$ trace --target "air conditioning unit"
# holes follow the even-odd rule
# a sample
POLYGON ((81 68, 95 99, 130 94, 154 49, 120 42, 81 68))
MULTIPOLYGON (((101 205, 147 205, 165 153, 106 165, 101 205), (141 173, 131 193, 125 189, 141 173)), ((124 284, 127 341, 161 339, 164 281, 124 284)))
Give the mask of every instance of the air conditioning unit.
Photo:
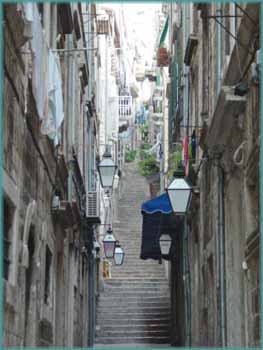
POLYGON ((100 208, 99 203, 100 205, 98 192, 94 191, 89 191, 87 194, 87 210, 86 215, 88 220, 93 222, 95 223, 99 221, 100 223, 100 208))

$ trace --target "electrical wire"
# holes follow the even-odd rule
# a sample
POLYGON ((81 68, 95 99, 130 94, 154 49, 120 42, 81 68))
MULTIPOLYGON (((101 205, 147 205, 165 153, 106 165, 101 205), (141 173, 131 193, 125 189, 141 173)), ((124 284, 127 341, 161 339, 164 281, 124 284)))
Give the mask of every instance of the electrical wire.
POLYGON ((240 5, 239 6, 237 2, 233 1, 233 2, 235 5, 235 6, 239 8, 241 12, 249 18, 253 24, 257 26, 258 25, 248 14, 240 5))
POLYGON ((229 31, 227 27, 222 24, 222 22, 221 22, 216 18, 213 19, 230 35, 235 41, 239 43, 240 46, 244 49, 251 55, 253 55, 253 51, 252 53, 247 46, 238 40, 236 36, 235 36, 229 31))

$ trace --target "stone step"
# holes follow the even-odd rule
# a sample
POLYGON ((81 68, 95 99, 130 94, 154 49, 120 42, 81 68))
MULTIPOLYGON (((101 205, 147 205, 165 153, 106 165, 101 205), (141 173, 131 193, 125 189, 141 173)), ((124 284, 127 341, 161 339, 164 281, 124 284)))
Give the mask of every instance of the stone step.
POLYGON ((118 268, 118 270, 122 271, 125 269, 129 269, 129 268, 133 269, 135 268, 141 272, 146 271, 144 270, 148 269, 156 271, 160 271, 164 272, 164 265, 152 262, 146 263, 142 260, 140 260, 139 255, 140 257, 140 253, 139 251, 137 255, 136 253, 136 257, 130 257, 125 255, 124 258, 123 265, 119 266, 116 266, 114 262, 112 262, 112 268, 113 266, 117 268, 118 268))
POLYGON ((164 285, 159 287, 157 286, 151 286, 144 288, 145 287, 135 286, 131 286, 131 288, 128 287, 130 286, 118 287, 104 286, 103 292, 102 290, 99 296, 103 296, 104 294, 108 297, 110 297, 111 293, 114 293, 114 295, 122 294, 126 296, 130 295, 138 298, 142 296, 143 296, 146 292, 145 297, 151 296, 155 296, 157 298, 163 296, 170 296, 170 292, 169 287, 164 285))
POLYGON ((160 276, 161 278, 161 274, 157 273, 145 274, 136 273, 130 274, 124 273, 120 273, 117 271, 113 271, 115 270, 111 271, 111 276, 112 278, 119 277, 135 278, 139 278, 154 277, 152 278, 160 276))
POLYGON ((146 271, 147 272, 160 272, 165 273, 164 267, 160 265, 141 265, 137 263, 139 262, 133 262, 131 261, 129 262, 126 260, 125 259, 123 265, 119 266, 117 266, 114 264, 112 264, 111 268, 115 268, 117 272, 117 270, 121 272, 123 271, 132 270, 130 271, 134 270, 137 272, 142 272, 142 273, 146 271))
POLYGON ((138 307, 140 306, 134 306, 130 307, 130 306, 125 307, 125 309, 121 306, 114 305, 114 307, 110 306, 109 308, 105 307, 106 306, 100 307, 99 305, 97 309, 98 313, 102 312, 106 314, 108 313, 110 314, 117 313, 122 314, 122 312, 139 315, 137 314, 144 314, 144 315, 148 314, 148 315, 153 313, 158 314, 169 314, 170 312, 170 308, 168 307, 148 306, 144 306, 138 307))
POLYGON ((133 322, 133 320, 150 320, 148 319, 154 320, 158 320, 156 319, 163 320, 170 320, 170 313, 164 312, 165 313, 157 312, 141 313, 135 312, 131 312, 115 314, 109 313, 110 312, 105 313, 102 311, 97 313, 97 324, 100 325, 100 322, 107 322, 105 321, 111 322, 118 325, 119 324, 123 323, 124 324, 129 322, 133 322))
MULTIPOLYGON (((117 327, 117 331, 115 326, 115 330, 104 330, 102 335, 101 336, 104 337, 110 337, 114 336, 123 337, 132 337, 130 336, 139 337, 145 337, 149 336, 156 337, 161 336, 166 337, 164 336, 169 337, 170 333, 170 330, 166 329, 154 329, 156 328, 150 329, 139 329, 137 330, 133 328, 131 330, 130 326, 127 330, 117 327)), ((100 332, 97 332, 96 335, 99 339, 100 335, 100 332)))
POLYGON ((155 344, 169 344, 170 342, 170 338, 166 336, 157 336, 159 337, 148 336, 142 337, 144 336, 139 336, 135 337, 135 336, 117 337, 118 336, 104 337, 101 336, 96 339, 96 341, 95 345, 104 344, 155 344))
POLYGON ((162 285, 150 285, 146 286, 138 285, 134 285, 124 286, 126 285, 120 286, 113 286, 107 285, 105 286, 104 287, 104 291, 105 293, 110 292, 131 292, 129 291, 136 293, 139 291, 144 292, 142 291, 150 292, 150 291, 155 293, 156 295, 157 298, 158 296, 159 291, 160 292, 164 293, 165 292, 169 293, 169 289, 168 286, 162 285))
POLYGON ((164 278, 160 279, 157 278, 153 279, 144 279, 143 281, 140 279, 121 279, 117 278, 115 279, 107 279, 107 282, 105 282, 105 285, 121 286, 124 284, 128 286, 134 286, 140 285, 144 286, 151 285, 158 285, 156 286, 163 285, 167 285, 167 279, 164 278))
POLYGON ((125 315, 115 315, 117 314, 109 315, 104 315, 100 313, 101 314, 97 314, 96 318, 96 322, 98 326, 101 325, 110 325, 115 324, 121 320, 121 325, 126 326, 124 325, 136 324, 140 325, 149 324, 166 324, 170 325, 171 320, 170 315, 171 314, 158 314, 152 313, 147 315, 141 314, 128 313, 125 315))
POLYGON ((166 278, 164 277, 162 278, 131 278, 117 278, 105 279, 105 285, 116 285, 122 284, 129 285, 134 285, 139 284, 148 285, 153 283, 154 284, 166 284, 168 283, 166 278))
POLYGON ((117 292, 102 292, 99 297, 98 302, 109 300, 110 302, 119 301, 122 299, 132 302, 133 301, 138 301, 155 302, 155 301, 159 303, 165 301, 170 302, 170 294, 169 290, 161 292, 157 293, 155 290, 154 292, 145 294, 146 293, 141 293, 137 296, 137 292, 132 293, 122 292, 123 291, 117 292))
POLYGON ((142 223, 141 204, 150 198, 148 189, 149 187, 145 179, 138 174, 136 163, 126 165, 123 175, 123 194, 118 202, 117 215, 117 219, 113 225, 113 232, 115 237, 120 241, 125 253, 124 264, 120 266, 111 265, 111 278, 104 280, 104 288, 99 297, 97 307, 97 328, 95 344, 103 344, 107 345, 114 344, 118 346, 121 344, 149 344, 147 345, 169 344, 170 326, 170 298, 169 285, 165 275, 164 265, 158 264, 158 261, 150 260, 140 260, 142 223), (131 183, 137 186, 130 186, 131 183))
POLYGON ((169 308, 170 306, 170 301, 168 300, 160 301, 159 302, 155 300, 154 301, 144 300, 133 300, 125 298, 117 300, 119 299, 116 298, 115 300, 109 300, 109 301, 105 299, 104 300, 100 300, 98 307, 100 308, 107 307, 117 308, 122 307, 128 308, 129 307, 156 307, 156 306, 160 307, 169 308))
POLYGON ((101 313, 97 313, 97 324, 99 325, 101 321, 102 323, 107 322, 107 323, 112 322, 116 322, 120 324, 132 323, 136 321, 136 320, 145 321, 143 322, 149 321, 160 320, 160 322, 169 320, 170 323, 170 313, 163 313, 157 312, 146 313, 148 314, 129 312, 131 313, 108 314, 110 313, 104 314, 102 311, 101 313))
MULTIPOLYGON (((165 332, 169 331, 169 324, 167 323, 163 323, 161 324, 156 322, 154 323, 147 322, 149 323, 144 323, 133 325, 132 328, 133 331, 165 331, 165 332)), ((96 327, 97 332, 106 335, 107 332, 112 332, 116 331, 116 325, 109 324, 105 324, 100 327, 96 327)), ((129 324, 119 324, 118 327, 118 331, 123 332, 130 331, 131 329, 131 325, 129 324)))
POLYGON ((119 277, 127 277, 131 279, 141 277, 146 277, 144 278, 150 277, 155 278, 153 277, 159 278, 157 277, 161 278, 164 274, 164 271, 145 271, 147 272, 130 270, 123 271, 118 269, 120 268, 117 267, 112 267, 111 270, 112 278, 119 277))
POLYGON ((131 270, 131 271, 136 269, 136 273, 137 272, 143 273, 148 270, 152 270, 154 272, 160 272, 164 273, 165 271, 163 267, 164 266, 152 265, 152 266, 148 264, 148 265, 139 264, 137 260, 137 263, 136 261, 132 262, 132 261, 128 263, 125 259, 125 256, 123 265, 119 266, 117 266, 113 263, 111 267, 113 268, 113 267, 120 272, 127 270, 131 270))

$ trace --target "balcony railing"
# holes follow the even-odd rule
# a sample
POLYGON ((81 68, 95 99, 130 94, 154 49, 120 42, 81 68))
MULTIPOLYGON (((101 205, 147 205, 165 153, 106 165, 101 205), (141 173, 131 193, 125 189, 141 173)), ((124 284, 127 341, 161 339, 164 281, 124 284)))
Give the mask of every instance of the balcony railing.
POLYGON ((127 95, 128 96, 119 96, 119 115, 120 119, 126 119, 126 118, 131 116, 132 105, 132 101, 131 96, 127 95))

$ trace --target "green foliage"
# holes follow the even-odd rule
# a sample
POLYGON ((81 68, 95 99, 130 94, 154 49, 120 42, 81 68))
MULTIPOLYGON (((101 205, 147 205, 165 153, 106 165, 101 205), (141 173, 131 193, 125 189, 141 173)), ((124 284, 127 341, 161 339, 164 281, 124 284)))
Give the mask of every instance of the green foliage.
POLYGON ((179 145, 178 144, 177 150, 170 154, 169 159, 169 167, 168 176, 173 176, 173 174, 178 168, 181 165, 182 161, 182 147, 179 145))
POLYGON ((139 161, 139 170, 141 175, 143 176, 147 176, 152 175, 158 173, 160 169, 159 168, 156 163, 156 160, 154 155, 147 155, 143 160, 139 161))
POLYGON ((140 128, 141 136, 142 141, 145 143, 147 143, 148 139, 149 132, 149 128, 147 123, 143 124, 142 124, 140 128))
POLYGON ((136 150, 132 150, 126 149, 125 154, 125 162, 133 162, 135 160, 137 152, 136 150))
POLYGON ((150 149, 153 146, 148 143, 143 143, 140 145, 139 154, 141 160, 142 160, 148 157, 149 156, 147 152, 146 151, 150 149))
POLYGON ((146 110, 150 109, 149 108, 149 102, 148 101, 144 101, 143 104, 146 110))

